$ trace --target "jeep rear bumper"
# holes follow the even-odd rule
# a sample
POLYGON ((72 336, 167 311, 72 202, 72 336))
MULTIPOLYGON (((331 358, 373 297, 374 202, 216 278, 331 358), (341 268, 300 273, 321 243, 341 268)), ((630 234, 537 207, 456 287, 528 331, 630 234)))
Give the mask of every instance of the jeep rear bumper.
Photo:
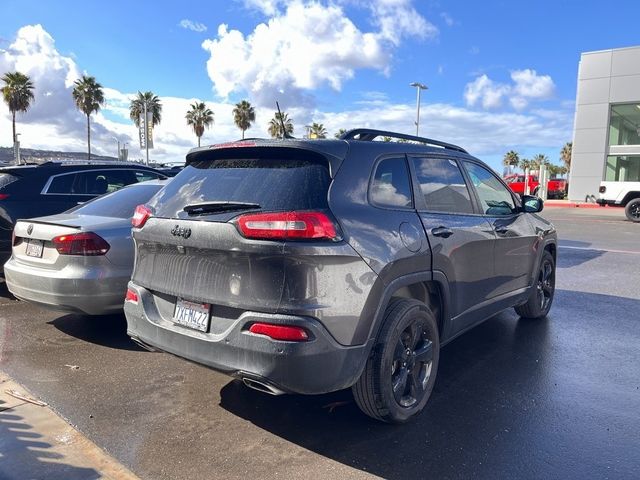
POLYGON ((124 309, 128 324, 127 332, 134 340, 154 349, 164 351, 204 365, 231 376, 241 379, 251 386, 251 382, 268 385, 271 393, 320 394, 347 388, 356 382, 364 366, 369 350, 369 344, 348 347, 338 344, 318 321, 309 317, 251 312, 244 312, 238 319, 233 319, 225 330, 219 333, 201 332, 178 325, 160 315, 155 305, 154 296, 150 291, 131 282, 128 287, 138 294, 138 303, 126 302, 124 309), (256 322, 291 325, 304 327, 309 334, 310 340, 303 342, 277 341, 263 335, 257 335, 248 331, 249 326, 256 322))

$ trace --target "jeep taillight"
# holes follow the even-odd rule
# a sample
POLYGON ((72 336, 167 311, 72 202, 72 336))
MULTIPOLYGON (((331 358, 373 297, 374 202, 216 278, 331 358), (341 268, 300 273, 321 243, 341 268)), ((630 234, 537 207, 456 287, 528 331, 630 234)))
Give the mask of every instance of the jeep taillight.
POLYGON ((338 240, 339 238, 336 228, 332 220, 324 212, 294 212, 263 213, 242 215, 236 220, 240 232, 244 237, 252 239, 279 240, 314 239, 338 240))
POLYGON ((147 220, 151 217, 152 213, 150 209, 145 205, 138 205, 135 210, 134 214, 131 221, 133 228, 139 228, 143 227, 147 220))

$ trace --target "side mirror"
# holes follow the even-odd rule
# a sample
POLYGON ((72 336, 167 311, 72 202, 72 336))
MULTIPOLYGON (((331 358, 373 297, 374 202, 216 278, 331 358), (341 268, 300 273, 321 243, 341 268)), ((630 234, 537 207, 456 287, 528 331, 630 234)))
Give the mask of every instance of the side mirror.
POLYGON ((522 198, 523 211, 529 213, 538 213, 542 211, 544 203, 542 199, 536 196, 527 195, 523 195, 522 198))

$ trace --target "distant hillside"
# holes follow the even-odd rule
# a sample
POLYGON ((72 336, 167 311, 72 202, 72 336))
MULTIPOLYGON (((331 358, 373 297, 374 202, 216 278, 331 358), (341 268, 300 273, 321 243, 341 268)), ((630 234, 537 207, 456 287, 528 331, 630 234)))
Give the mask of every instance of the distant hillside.
MULTIPOLYGON (((21 163, 43 163, 47 161, 74 160, 87 160, 87 152, 66 152, 43 150, 27 149, 21 148, 21 163)), ((14 155, 13 148, 7 147, 0 147, 0 163, 13 164, 14 160, 14 155)), ((92 154, 92 160, 109 161, 116 161, 117 159, 111 156, 102 156, 92 154)))

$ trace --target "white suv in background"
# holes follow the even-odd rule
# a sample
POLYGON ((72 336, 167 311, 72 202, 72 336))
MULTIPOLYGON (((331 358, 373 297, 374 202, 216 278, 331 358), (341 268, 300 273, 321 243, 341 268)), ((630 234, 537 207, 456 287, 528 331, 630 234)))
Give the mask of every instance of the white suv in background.
POLYGON ((600 185, 599 190, 600 197, 596 202, 601 205, 610 205, 625 207, 625 213, 628 219, 634 222, 640 222, 640 182, 603 181, 600 185))

